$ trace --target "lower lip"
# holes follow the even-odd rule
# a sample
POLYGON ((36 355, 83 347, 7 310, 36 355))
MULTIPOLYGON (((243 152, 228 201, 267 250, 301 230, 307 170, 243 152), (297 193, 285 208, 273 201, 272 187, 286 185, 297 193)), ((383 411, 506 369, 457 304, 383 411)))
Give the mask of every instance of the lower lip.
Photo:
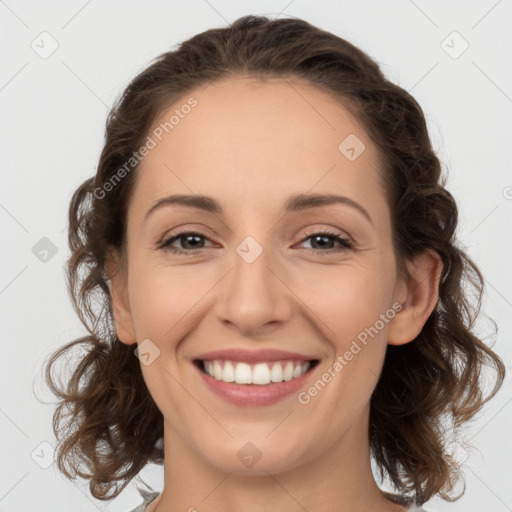
POLYGON ((296 378, 278 383, 272 383, 267 385, 245 384, 228 383, 214 378, 202 371, 195 365, 194 365, 205 383, 212 392, 227 402, 234 405, 241 406, 250 407, 271 405, 293 394, 298 392, 312 373, 312 369, 310 369, 304 374, 296 378))

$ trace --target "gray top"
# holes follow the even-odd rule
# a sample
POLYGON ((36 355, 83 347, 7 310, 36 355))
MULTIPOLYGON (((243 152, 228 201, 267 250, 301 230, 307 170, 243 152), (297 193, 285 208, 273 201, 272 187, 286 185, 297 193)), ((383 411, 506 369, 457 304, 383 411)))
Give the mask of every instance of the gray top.
MULTIPOLYGON (((139 492, 143 498, 143 502, 138 506, 129 512, 145 512, 148 505, 158 497, 160 493, 152 490, 148 491, 138 488, 139 492)), ((418 507, 411 503, 409 499, 400 495, 385 492, 385 495, 393 502, 410 506, 407 512, 430 512, 421 507, 418 507)))
POLYGON ((138 488, 138 490, 142 497, 143 498, 143 502, 138 506, 134 509, 129 512, 145 512, 147 506, 153 501, 160 495, 160 493, 155 491, 145 491, 144 489, 138 488))
POLYGON ((411 499, 401 495, 383 491, 386 497, 392 502, 404 505, 409 505, 408 512, 430 512, 421 507, 415 505, 411 500, 411 499))

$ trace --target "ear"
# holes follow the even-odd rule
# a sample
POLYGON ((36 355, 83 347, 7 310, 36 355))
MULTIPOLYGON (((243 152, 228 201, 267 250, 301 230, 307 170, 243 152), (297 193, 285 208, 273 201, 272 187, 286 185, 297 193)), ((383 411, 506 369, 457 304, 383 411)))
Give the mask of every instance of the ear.
POLYGON ((106 260, 106 270, 109 277, 110 294, 111 298, 112 308, 117 335, 120 341, 128 345, 137 343, 128 299, 127 286, 127 269, 118 252, 110 251, 106 260))
POLYGON ((400 282, 395 298, 403 307, 389 323, 388 336, 388 343, 392 345, 400 345, 405 344, 413 340, 418 336, 437 303, 439 284, 442 271, 442 260, 436 251, 429 249, 417 255, 406 263, 410 276, 409 280, 404 277, 400 282))

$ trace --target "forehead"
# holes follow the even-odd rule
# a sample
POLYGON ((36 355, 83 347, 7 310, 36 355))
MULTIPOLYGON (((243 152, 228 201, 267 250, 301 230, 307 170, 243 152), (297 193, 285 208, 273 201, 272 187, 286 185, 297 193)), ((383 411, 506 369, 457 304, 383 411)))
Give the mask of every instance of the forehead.
MULTIPOLYGON (((155 144, 142 161, 137 172, 137 183, 133 199, 134 209, 147 210, 156 199, 172 193, 198 193, 216 197, 231 204, 232 208, 240 210, 241 206, 281 203, 284 194, 313 192, 324 193, 329 192, 344 193, 359 202, 375 202, 375 198, 384 194, 381 177, 383 172, 379 154, 362 126, 337 99, 313 86, 297 80, 275 79, 231 78, 192 91, 163 112, 158 118, 150 134, 155 144)), ((380 204, 373 204, 374 210, 378 210, 380 204)))

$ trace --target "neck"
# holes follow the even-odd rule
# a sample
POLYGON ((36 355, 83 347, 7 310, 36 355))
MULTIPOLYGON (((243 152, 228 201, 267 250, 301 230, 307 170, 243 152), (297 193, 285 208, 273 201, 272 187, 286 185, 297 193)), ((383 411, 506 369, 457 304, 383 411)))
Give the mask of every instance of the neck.
POLYGON ((247 475, 215 467, 188 446, 169 424, 165 422, 164 433, 165 453, 173 455, 164 457, 164 490, 155 503, 155 507, 147 510, 153 512, 199 511, 204 512, 259 512, 266 509, 294 512, 304 510, 311 512, 337 511, 396 512, 406 511, 405 507, 390 502, 376 484, 371 468, 367 429, 367 416, 362 429, 360 423, 355 425, 329 451, 288 470, 276 473, 268 472, 247 475))

